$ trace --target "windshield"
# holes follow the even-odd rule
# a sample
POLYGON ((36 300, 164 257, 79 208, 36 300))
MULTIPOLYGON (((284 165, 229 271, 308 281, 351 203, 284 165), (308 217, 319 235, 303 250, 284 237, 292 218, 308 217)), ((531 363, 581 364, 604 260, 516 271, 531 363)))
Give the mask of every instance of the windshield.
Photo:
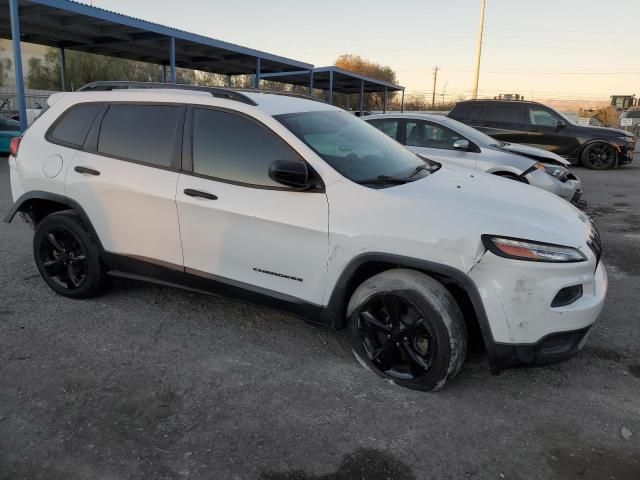
POLYGON ((345 111, 331 110, 277 115, 276 119, 313 150, 331 166, 346 178, 358 183, 382 183, 398 184, 416 180, 428 174, 432 166, 371 125, 345 111))

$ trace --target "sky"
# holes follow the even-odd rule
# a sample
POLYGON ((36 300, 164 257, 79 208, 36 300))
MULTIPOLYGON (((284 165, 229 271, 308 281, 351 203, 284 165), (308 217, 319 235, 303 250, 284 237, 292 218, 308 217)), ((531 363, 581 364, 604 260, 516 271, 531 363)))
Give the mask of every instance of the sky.
MULTIPOLYGON (((469 95, 472 89, 480 11, 480 0, 437 0, 367 1, 325 0, 317 3, 291 0, 226 2, 207 0, 182 0, 178 2, 162 0, 84 0, 96 6, 320 66, 332 65, 340 54, 353 53, 391 67, 397 72, 398 82, 407 87, 407 93, 431 94, 433 87, 433 70, 436 65, 440 68, 436 90, 441 99, 454 100, 461 95, 469 95)), ((484 40, 479 95, 493 96, 499 93, 518 93, 529 98, 603 100, 614 94, 640 94, 640 0, 487 0, 484 40)))

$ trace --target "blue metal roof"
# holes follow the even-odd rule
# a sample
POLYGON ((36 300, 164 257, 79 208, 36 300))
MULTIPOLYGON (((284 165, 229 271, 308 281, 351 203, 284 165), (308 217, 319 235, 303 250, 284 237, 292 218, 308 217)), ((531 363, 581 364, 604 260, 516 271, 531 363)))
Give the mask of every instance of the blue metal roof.
MULTIPOLYGON (((69 0, 19 0, 21 41, 136 60, 159 64, 169 64, 170 39, 174 37, 176 45, 176 66, 180 67, 231 75, 254 73, 256 68, 256 60, 260 59, 261 72, 270 73, 312 69, 310 64, 158 24, 69 0)), ((0 23, 0 38, 11 38, 11 30, 8 20, 0 23)), ((0 0, 0 18, 9 19, 8 2, 0 0)))

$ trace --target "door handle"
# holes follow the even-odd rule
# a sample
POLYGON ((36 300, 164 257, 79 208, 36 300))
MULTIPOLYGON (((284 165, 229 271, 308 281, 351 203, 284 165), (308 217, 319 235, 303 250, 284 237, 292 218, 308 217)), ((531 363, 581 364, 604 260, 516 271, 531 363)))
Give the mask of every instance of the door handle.
POLYGON ((100 172, 96 170, 85 167, 80 166, 76 166, 74 169, 76 172, 86 174, 97 176, 100 175, 100 172))
POLYGON ((219 198, 215 195, 211 194, 210 193, 192 189, 184 189, 184 194, 192 197, 196 197, 211 200, 216 200, 219 198))

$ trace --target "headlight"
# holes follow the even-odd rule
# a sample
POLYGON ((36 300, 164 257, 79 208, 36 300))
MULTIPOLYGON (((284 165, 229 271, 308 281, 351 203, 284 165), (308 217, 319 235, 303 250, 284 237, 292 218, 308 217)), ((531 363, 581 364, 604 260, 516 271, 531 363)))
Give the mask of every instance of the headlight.
POLYGON ((493 253, 501 257, 526 261, 558 263, 566 263, 587 261, 587 257, 577 249, 569 247, 514 238, 489 235, 482 235, 482 240, 485 247, 493 253))
POLYGON ((544 168, 545 171, 549 174, 557 178, 561 178, 569 171, 564 167, 556 165, 543 164, 544 168))

